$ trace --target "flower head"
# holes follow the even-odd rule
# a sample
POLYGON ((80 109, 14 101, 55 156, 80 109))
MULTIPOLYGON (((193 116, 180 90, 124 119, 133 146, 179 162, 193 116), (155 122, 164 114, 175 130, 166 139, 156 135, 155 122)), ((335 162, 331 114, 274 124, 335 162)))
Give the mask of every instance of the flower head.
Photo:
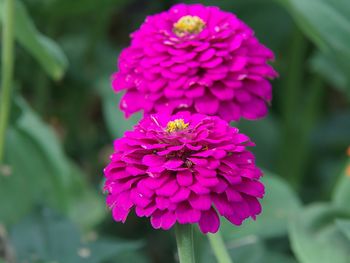
POLYGON ((171 114, 184 110, 210 115, 216 115, 227 121, 238 120, 242 117, 248 119, 255 119, 265 116, 267 112, 267 104, 271 99, 271 86, 268 80, 278 75, 267 62, 274 59, 274 53, 259 42, 251 29, 234 15, 214 7, 207 7, 200 4, 187 5, 183 4, 177 4, 168 11, 148 17, 139 30, 133 33, 131 45, 122 52, 119 59, 119 71, 112 76, 112 87, 117 91, 126 90, 120 105, 127 117, 135 112, 143 110, 146 115, 161 112, 171 114))
POLYGON ((152 226, 156 228, 169 229, 177 222, 181 224, 198 224, 203 233, 210 232, 214 233, 218 230, 220 223, 218 214, 225 217, 235 225, 240 225, 248 216, 253 218, 262 211, 258 199, 264 196, 264 186, 259 180, 262 173, 255 165, 253 154, 245 148, 254 145, 246 135, 239 133, 238 129, 229 126, 227 122, 219 118, 198 114, 192 115, 188 112, 180 112, 171 117, 167 115, 153 115, 145 117, 132 131, 126 132, 124 137, 115 141, 115 151, 111 156, 110 164, 105 168, 106 181, 104 188, 108 192, 107 205, 111 208, 114 220, 125 222, 129 212, 134 209, 138 217, 150 217, 152 226))

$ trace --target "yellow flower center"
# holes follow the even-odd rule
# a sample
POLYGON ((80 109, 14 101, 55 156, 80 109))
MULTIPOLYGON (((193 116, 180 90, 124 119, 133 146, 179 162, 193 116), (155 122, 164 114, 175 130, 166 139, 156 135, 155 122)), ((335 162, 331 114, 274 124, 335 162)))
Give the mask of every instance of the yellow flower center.
POLYGON ((205 23, 200 17, 196 16, 187 15, 182 17, 175 23, 174 24, 173 28, 174 32, 177 36, 181 37, 187 34, 197 34, 201 32, 204 28, 205 27, 205 23))
POLYGON ((189 125, 189 123, 185 123, 183 119, 176 119, 173 121, 169 121, 167 124, 166 130, 167 132, 171 132, 180 131, 186 129, 189 125))

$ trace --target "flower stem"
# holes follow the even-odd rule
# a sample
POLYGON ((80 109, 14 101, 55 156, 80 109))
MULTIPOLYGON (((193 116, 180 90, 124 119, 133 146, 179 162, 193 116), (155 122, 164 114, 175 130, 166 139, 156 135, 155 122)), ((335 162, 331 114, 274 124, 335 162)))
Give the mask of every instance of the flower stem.
POLYGON ((208 234, 208 238, 218 263, 233 263, 232 259, 231 259, 229 254, 227 250, 220 231, 215 234, 208 234))
POLYGON ((2 52, 2 76, 1 85, 0 108, 0 165, 3 160, 5 139, 5 135, 9 117, 11 101, 12 79, 14 63, 14 35, 13 31, 14 23, 14 0, 5 0, 4 3, 3 15, 3 19, 2 52))
POLYGON ((176 238, 180 263, 195 263, 194 249, 193 240, 193 228, 191 224, 177 224, 175 227, 176 238))
POLYGON ((303 93, 302 93, 305 87, 304 78, 304 73, 303 69, 307 50, 307 42, 303 34, 297 28, 291 42, 288 69, 288 74, 284 77, 283 90, 280 100, 283 120, 282 125, 282 137, 279 160, 278 159, 279 167, 279 173, 289 181, 295 189, 298 189, 302 175, 300 174, 298 159, 301 151, 300 132, 300 118, 304 113, 300 109, 300 103, 303 93))

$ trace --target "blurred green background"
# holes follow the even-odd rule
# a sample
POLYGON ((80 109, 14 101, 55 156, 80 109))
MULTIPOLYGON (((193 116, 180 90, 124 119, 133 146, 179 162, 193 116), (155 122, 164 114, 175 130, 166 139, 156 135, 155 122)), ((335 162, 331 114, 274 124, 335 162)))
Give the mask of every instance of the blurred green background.
MULTIPOLYGON (((163 11, 178 2, 155 0, 17 0, 15 4, 15 66, 10 118, 5 141, 5 158, 0 167, 0 262, 71 263, 87 262, 91 263, 126 262, 145 263, 176 262, 175 243, 172 231, 154 231, 147 220, 130 216, 125 225, 113 222, 105 206, 101 187, 103 180, 102 171, 112 150, 112 142, 135 124, 139 116, 125 120, 118 108, 120 96, 113 93, 110 86, 110 76, 115 70, 119 51, 130 43, 129 34, 138 28, 147 15, 163 11)), ((235 263, 350 263, 350 168, 346 150, 350 142, 350 0, 210 0, 198 2, 208 5, 216 5, 235 14, 253 28, 260 41, 272 49, 277 56, 274 65, 281 77, 273 82, 274 97, 268 118, 254 122, 243 121, 237 124, 257 145, 254 150, 258 165, 265 170, 266 197, 263 202, 263 212, 256 222, 249 220, 240 227, 231 226, 222 220, 224 238, 235 263)), ((199 263, 216 262, 205 237, 196 233, 196 251, 199 263)), ((4 0, 0 0, 0 31, 5 18, 4 0)))

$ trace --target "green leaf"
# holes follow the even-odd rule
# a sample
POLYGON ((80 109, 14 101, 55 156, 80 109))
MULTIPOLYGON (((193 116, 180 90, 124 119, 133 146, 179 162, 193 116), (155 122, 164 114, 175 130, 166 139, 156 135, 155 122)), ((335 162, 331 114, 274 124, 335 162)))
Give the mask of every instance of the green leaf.
MULTIPOLYGON (((235 14, 252 28, 260 41, 271 49, 276 51, 285 45, 287 42, 293 26, 292 20, 284 9, 277 5, 274 0, 237 0, 233 1, 221 0, 216 0, 214 4, 224 10, 231 12, 235 14), (267 19, 272 16, 275 19, 267 19), (259 9, 259 13, 255 11, 259 9)), ((213 0, 200 0, 201 3, 208 6, 213 5, 213 0)), ((195 3, 199 2, 195 0, 186 1, 186 2, 195 3)))
MULTIPOLYGON (((22 99, 17 99, 17 104, 21 109, 23 114, 18 119, 16 124, 17 128, 30 137, 44 156, 42 159, 51 169, 50 176, 45 176, 51 179, 52 194, 54 197, 50 204, 60 209, 68 214, 73 221, 78 223, 84 228, 88 228, 100 222, 103 218, 106 211, 101 195, 97 195, 96 191, 92 190, 84 178, 87 178, 77 166, 70 162, 64 153, 61 145, 51 128, 42 121, 22 99)), ((36 173, 40 176, 45 175, 39 171, 36 173)))
MULTIPOLYGON (((263 240, 253 236, 242 238, 230 241, 226 245, 227 248, 233 261, 233 262, 248 263, 297 263, 294 259, 287 255, 278 251, 274 251, 274 250, 267 247, 263 240)), ((215 257, 207 241, 201 248, 198 262, 205 263, 209 263, 216 262, 215 257)))
MULTIPOLYGON (((299 26, 303 31, 321 50, 326 55, 333 58, 335 63, 349 76, 350 70, 350 51, 348 44, 350 41, 350 2, 346 0, 280 0, 290 12, 299 26)), ((350 88, 350 79, 348 77, 347 82, 347 87, 350 88)))
POLYGON ((0 222, 7 224, 13 224, 17 219, 30 210, 35 203, 48 202, 55 200, 59 200, 59 184, 56 189, 52 179, 57 174, 48 164, 44 155, 40 150, 32 139, 25 133, 19 130, 14 127, 10 127, 7 132, 6 141, 6 146, 5 161, 8 172, 0 176, 0 222))
POLYGON ((127 251, 122 254, 123 255, 118 256, 118 260, 112 261, 110 262, 117 263, 121 262, 140 263, 150 263, 150 260, 144 255, 140 253, 136 253, 132 251, 127 251))
MULTIPOLYGON (((63 152, 61 145, 53 131, 50 127, 46 125, 26 103, 22 98, 17 98, 16 103, 18 105, 22 112, 15 125, 18 130, 30 138, 36 146, 39 155, 43 156, 42 160, 51 170, 51 175, 55 185, 54 190, 58 199, 59 198, 61 204, 56 204, 63 209, 67 208, 68 202, 66 194, 64 189, 68 187, 71 178, 69 175, 70 168, 66 157, 63 152)), ((39 176, 44 176, 38 171, 39 176)))
POLYGON ((237 227, 234 226, 225 220, 222 225, 223 229, 222 233, 227 240, 245 237, 252 235, 254 236, 267 238, 270 237, 277 237, 285 235, 287 232, 287 221, 299 211, 300 206, 300 202, 297 196, 285 181, 281 178, 266 172, 262 180, 265 186, 265 197, 261 200, 262 208, 262 214, 257 216, 256 221, 249 219, 244 222, 241 226, 237 227))
POLYGON ((316 204, 307 208, 292 220, 289 229, 291 245, 296 256, 301 263, 327 263, 331 262, 344 263, 350 262, 350 249, 349 251, 350 242, 343 233, 339 229, 336 224, 336 219, 349 218, 350 214, 326 204, 316 204))
POLYGON ((25 102, 23 99, 17 98, 16 104, 20 112, 18 117, 10 127, 7 133, 6 142, 5 166, 0 174, 0 222, 7 224, 12 224, 37 204, 44 204, 54 207, 67 214, 83 228, 88 228, 96 224, 101 221, 105 212, 105 207, 102 198, 89 186, 84 177, 86 177, 79 168, 72 164, 65 155, 59 141, 50 127, 45 124, 25 102))
POLYGON ((66 194, 70 197, 68 209, 68 215, 71 220, 80 226, 84 229, 89 229, 101 222, 104 218, 107 211, 104 199, 103 201, 103 196, 92 189, 90 187, 84 178, 86 177, 81 170, 75 164, 71 163, 69 176, 70 175, 71 182, 66 190, 66 194))
MULTIPOLYGON (((112 260, 115 262, 132 262, 131 259, 144 258, 145 256, 140 253, 135 253, 137 249, 138 249, 142 246, 142 242, 132 241, 126 241, 115 239, 106 238, 102 238, 98 240, 89 244, 85 247, 91 251, 90 256, 86 259, 82 259, 78 262, 85 263, 97 263, 104 262, 107 260, 112 260)), ((137 262, 143 262, 141 261, 134 261, 137 262)))
POLYGON ((83 242, 78 229, 73 223, 63 217, 48 209, 41 209, 25 219, 21 223, 14 226, 10 234, 12 243, 16 249, 16 255, 19 260, 29 260, 65 263, 100 263, 112 259, 117 259, 126 252, 134 251, 140 247, 140 242, 132 242, 115 239, 97 238, 96 240, 83 242))
POLYGON ((336 223, 341 232, 348 238, 349 242, 350 240, 350 220, 336 220, 336 223))
POLYGON ((350 166, 350 157, 346 162, 344 168, 341 173, 340 176, 339 180, 334 190, 333 195, 333 199, 332 197, 335 206, 348 211, 350 212, 349 202, 350 198, 350 177, 348 173, 348 170, 350 166))
POLYGON ((270 114, 269 116, 261 120, 253 121, 241 120, 237 125, 241 132, 247 135, 259 146, 250 148, 256 156, 256 160, 259 166, 269 169, 273 168, 271 164, 275 163, 278 156, 278 143, 281 137, 279 124, 276 119, 270 114))
MULTIPOLYGON (((24 5, 20 1, 16 1, 15 6, 15 37, 19 44, 29 52, 38 62, 52 79, 57 80, 62 78, 66 70, 68 65, 68 61, 65 55, 59 46, 52 40, 42 34, 37 30, 24 5)), ((0 0, 0 10, 2 10, 3 0, 0 0)), ((0 23, 2 20, 2 12, 0 12, 0 23)))
POLYGON ((135 114, 128 119, 126 119, 123 112, 119 108, 119 103, 122 96, 121 94, 115 94, 112 89, 110 82, 105 79, 100 82, 99 86, 100 88, 99 93, 102 99, 103 107, 103 113, 105 121, 107 125, 108 130, 113 138, 122 137, 125 131, 131 130, 141 117, 141 113, 135 114))
POLYGON ((350 120, 350 110, 346 110, 344 111, 339 111, 335 113, 331 114, 320 123, 311 136, 312 138, 313 147, 319 150, 325 150, 328 152, 332 150, 339 152, 344 150, 344 145, 349 145, 349 140, 350 120))
POLYGON ((328 55, 321 52, 317 52, 311 59, 310 63, 311 69, 315 72, 319 73, 320 75, 324 77, 332 84, 337 88, 342 91, 346 92, 347 78, 346 73, 337 63, 337 62, 334 57, 328 55))
POLYGON ((97 8, 100 10, 111 9, 118 10, 124 7, 126 3, 130 4, 133 1, 121 0, 102 0, 98 1, 92 0, 77 0, 73 1, 67 0, 60 0, 58 1, 53 1, 50 7, 50 12, 52 11, 53 15, 55 15, 67 17, 72 16, 83 15, 87 13, 93 13, 97 8))

